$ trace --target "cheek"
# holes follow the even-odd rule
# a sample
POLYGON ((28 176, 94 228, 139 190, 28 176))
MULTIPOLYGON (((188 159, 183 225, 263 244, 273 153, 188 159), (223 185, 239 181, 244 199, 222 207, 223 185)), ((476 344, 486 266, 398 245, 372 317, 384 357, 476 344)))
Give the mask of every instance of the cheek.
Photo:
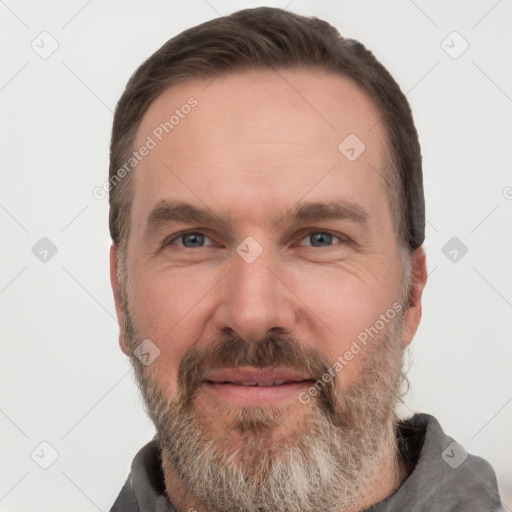
POLYGON ((364 277, 339 270, 335 273, 316 272, 314 279, 306 279, 307 273, 303 273, 296 285, 297 295, 304 298, 304 303, 312 309, 308 316, 312 319, 310 344, 326 355, 335 372, 339 374, 344 384, 357 379, 365 353, 369 344, 377 342, 387 330, 396 314, 394 306, 393 286, 385 286, 368 273, 364 277))
POLYGON ((210 278, 202 271, 200 279, 193 270, 175 269, 152 275, 134 271, 131 275, 131 280, 129 294, 130 310, 142 338, 148 338, 158 346, 161 353, 155 362, 166 371, 160 372, 161 378, 169 380, 169 386, 175 387, 179 366, 187 351, 195 341, 201 338, 208 312, 207 310, 215 293, 215 277, 210 278))

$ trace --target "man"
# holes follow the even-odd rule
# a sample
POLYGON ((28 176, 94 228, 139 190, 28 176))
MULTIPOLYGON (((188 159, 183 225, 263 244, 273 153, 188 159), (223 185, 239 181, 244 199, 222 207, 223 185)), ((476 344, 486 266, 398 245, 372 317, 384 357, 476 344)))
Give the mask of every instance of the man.
POLYGON ((434 417, 422 413, 401 422, 395 412, 404 379, 401 360, 420 323, 422 294, 427 274, 423 244, 425 223, 420 148, 409 105, 392 77, 362 44, 343 38, 325 21, 261 7, 204 23, 171 39, 134 73, 117 107, 112 136, 110 174, 111 277, 119 320, 121 349, 131 358, 146 408, 156 428, 156 437, 135 456, 130 476, 111 510, 115 511, 280 512, 428 510, 439 511, 494 511, 501 507, 493 471, 486 461, 468 454, 444 432, 434 417))

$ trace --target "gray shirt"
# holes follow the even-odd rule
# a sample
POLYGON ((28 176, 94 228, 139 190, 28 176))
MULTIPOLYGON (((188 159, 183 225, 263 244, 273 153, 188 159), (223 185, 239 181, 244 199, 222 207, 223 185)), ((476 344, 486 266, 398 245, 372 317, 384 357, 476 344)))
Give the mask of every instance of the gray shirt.
MULTIPOLYGON (((387 512, 396 511, 419 512, 495 512, 503 510, 498 493, 495 474, 491 466, 482 458, 467 454, 461 445, 445 434, 435 417, 425 414, 418 414, 399 424, 398 433, 399 448, 405 461, 414 468, 403 484, 394 494, 369 508, 366 512, 387 512)), ((138 452, 133 461, 130 474, 110 512, 178 512, 169 500, 166 494, 159 447, 156 437, 138 452)))

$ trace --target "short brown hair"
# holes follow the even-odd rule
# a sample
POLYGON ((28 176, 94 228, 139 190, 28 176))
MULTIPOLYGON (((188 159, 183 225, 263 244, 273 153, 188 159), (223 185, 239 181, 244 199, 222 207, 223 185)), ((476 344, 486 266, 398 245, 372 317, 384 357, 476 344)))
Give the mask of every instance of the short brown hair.
POLYGON ((420 145, 408 101, 391 75, 362 44, 352 39, 343 38, 333 26, 315 17, 305 17, 275 8, 261 7, 239 11, 228 16, 215 19, 186 30, 168 41, 138 68, 128 82, 124 92, 117 105, 114 118, 110 154, 109 180, 111 184, 109 197, 110 207, 109 226, 112 239, 123 253, 129 235, 130 213, 133 180, 129 174, 120 181, 116 173, 130 157, 138 127, 150 104, 169 86, 189 80, 207 80, 226 73, 251 69, 270 69, 315 68, 350 77, 372 98, 380 110, 386 128, 390 170, 384 174, 400 247, 414 250, 424 242, 425 212, 420 145))

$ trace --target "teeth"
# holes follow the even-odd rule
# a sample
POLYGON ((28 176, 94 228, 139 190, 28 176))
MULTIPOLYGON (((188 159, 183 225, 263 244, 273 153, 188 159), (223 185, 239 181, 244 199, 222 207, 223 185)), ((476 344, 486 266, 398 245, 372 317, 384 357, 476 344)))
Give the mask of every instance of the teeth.
POLYGON ((282 380, 260 381, 262 382, 252 381, 241 382, 235 381, 236 382, 231 382, 231 384, 244 386, 255 386, 266 387, 282 385, 282 384, 292 382, 292 381, 281 379, 282 380))

